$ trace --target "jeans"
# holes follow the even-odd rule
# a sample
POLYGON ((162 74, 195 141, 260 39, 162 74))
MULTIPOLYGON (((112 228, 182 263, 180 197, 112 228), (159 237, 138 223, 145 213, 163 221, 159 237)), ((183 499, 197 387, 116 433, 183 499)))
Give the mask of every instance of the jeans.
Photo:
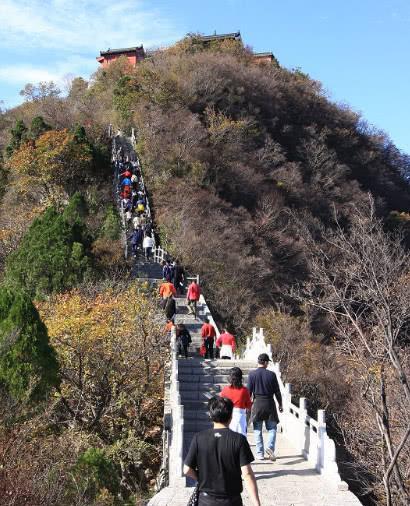
POLYGON ((240 495, 235 497, 227 498, 218 498, 214 497, 200 491, 199 497, 198 506, 242 506, 243 504, 242 500, 240 495))
POLYGON ((190 310, 193 314, 196 319, 197 309, 197 301, 195 300, 189 300, 188 302, 188 306, 190 310))
MULTIPOLYGON (((263 421, 253 421, 253 427, 255 436, 256 452, 258 456, 264 456, 264 445, 262 433, 263 421)), ((274 453, 275 449, 276 437, 277 427, 277 423, 274 421, 270 421, 266 420, 265 425, 268 432, 268 436, 267 447, 271 449, 274 453)))

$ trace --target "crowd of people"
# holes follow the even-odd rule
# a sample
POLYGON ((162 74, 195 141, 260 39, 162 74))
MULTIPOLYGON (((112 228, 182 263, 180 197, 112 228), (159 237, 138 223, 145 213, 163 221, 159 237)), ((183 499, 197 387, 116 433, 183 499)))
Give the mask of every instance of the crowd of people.
POLYGON ((124 212, 129 240, 131 244, 133 257, 137 257, 138 252, 142 252, 148 261, 152 254, 154 243, 151 217, 147 212, 147 198, 145 186, 142 179, 140 167, 138 161, 118 160, 115 163, 115 168, 119 175, 118 188, 120 197, 121 207, 124 212))
POLYGON ((250 464, 255 460, 247 439, 247 427, 249 421, 253 426, 256 449, 256 459, 262 461, 267 457, 271 462, 276 460, 275 451, 277 426, 279 420, 275 401, 275 397, 281 413, 283 410, 281 394, 276 374, 268 369, 270 358, 265 352, 258 356, 258 367, 249 373, 247 387, 243 385, 243 371, 238 367, 231 368, 229 376, 229 385, 224 387, 218 396, 212 397, 208 403, 209 416, 213 423, 213 428, 195 434, 184 462, 184 473, 198 483, 190 503, 202 506, 239 506, 243 504, 241 496, 243 489, 242 480, 244 480, 254 506, 261 506, 256 479, 250 464), (262 433, 264 423, 267 433, 266 451, 262 433))
MULTIPOLYGON (((279 420, 275 398, 282 413, 282 398, 276 375, 268 369, 270 358, 265 352, 258 356, 258 368, 249 373, 247 387, 243 383, 243 371, 238 367, 230 368, 229 384, 223 388, 219 395, 211 398, 208 403, 209 416, 213 423, 213 428, 195 434, 184 462, 184 473, 195 480, 198 484, 189 504, 203 506, 241 506, 242 479, 244 480, 254 506, 260 506, 257 484, 251 465, 254 458, 247 439, 248 422, 252 424, 255 438, 257 460, 268 459, 275 462, 276 431, 279 420), (266 451, 262 434, 263 423, 268 433, 266 451)), ((146 213, 147 197, 138 162, 132 161, 116 161, 116 168, 119 174, 119 190, 122 208, 125 215, 127 227, 132 229, 129 239, 132 247, 132 253, 136 257, 140 251, 150 261, 154 244, 151 217, 146 213)), ((185 323, 174 324, 177 311, 176 296, 185 297, 189 313, 198 320, 198 304, 201 294, 201 289, 197 280, 191 278, 190 284, 183 267, 178 260, 167 259, 162 262, 162 281, 157 292, 167 320, 165 330, 170 333, 175 330, 179 355, 188 359, 192 337, 185 323)), ((219 337, 214 326, 206 316, 202 323, 200 354, 205 360, 214 358, 233 359, 236 349, 236 339, 225 327, 219 337)))
MULTIPOLYGON (((275 451, 277 426, 279 419, 275 399, 279 407, 279 412, 283 412, 280 388, 275 373, 267 369, 271 358, 265 353, 258 356, 258 368, 249 373, 247 387, 243 383, 243 371, 238 367, 231 368, 229 374, 229 384, 222 389, 219 396, 211 398, 208 404, 209 413, 214 428, 195 434, 184 462, 184 473, 198 482, 192 503, 201 506, 241 506, 242 479, 244 479, 253 502, 255 506, 260 505, 256 480, 250 465, 254 458, 247 439, 248 423, 253 426, 256 450, 256 460, 276 460, 275 451), (266 447, 262 433, 264 425, 267 432, 266 447)), ((175 296, 184 294, 185 272, 178 262, 164 261, 163 266, 163 281, 159 288, 159 294, 162 299, 167 319, 166 330, 170 332, 175 328, 180 355, 188 359, 188 349, 192 341, 190 333, 186 325, 182 323, 175 324, 176 307, 175 296)), ((217 331, 208 318, 204 317, 201 329, 202 343, 200 353, 204 359, 212 359, 217 355, 222 359, 233 359, 236 348, 236 338, 224 328, 218 338, 217 331)), ((186 301, 190 312, 197 320, 197 305, 202 291, 195 279, 187 286, 186 301)))

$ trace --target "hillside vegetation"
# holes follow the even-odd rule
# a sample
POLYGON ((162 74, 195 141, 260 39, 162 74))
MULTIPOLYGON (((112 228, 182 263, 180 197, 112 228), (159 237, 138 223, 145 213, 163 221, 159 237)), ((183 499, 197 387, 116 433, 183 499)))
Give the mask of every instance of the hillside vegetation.
MULTIPOLYGON (((89 83, 80 78, 73 80, 66 98, 51 84, 27 85, 23 92, 26 102, 0 116, 0 143, 5 152, 1 176, 0 230, 6 283, 26 283, 30 296, 44 300, 37 303, 59 357, 64 421, 77 451, 69 454, 74 475, 89 468, 92 478, 85 492, 89 505, 100 497, 119 497, 117 481, 103 481, 120 462, 111 445, 125 444, 125 436, 110 432, 128 409, 106 408, 104 422, 93 425, 90 416, 92 409, 84 403, 79 421, 70 419, 72 404, 78 401, 78 385, 70 382, 74 375, 63 334, 67 308, 77 308, 84 325, 91 325, 94 316, 81 313, 79 301, 96 293, 105 300, 105 288, 88 288, 100 277, 111 279, 123 268, 110 239, 119 223, 109 204, 110 188, 104 158, 108 122, 128 132, 134 127, 162 245, 202 278, 207 297, 219 320, 243 339, 254 325, 263 326, 287 381, 294 383, 296 394, 308 397, 311 410, 327 408, 329 424, 338 442, 345 475, 367 504, 408 505, 410 482, 410 450, 408 428, 410 416, 410 362, 408 330, 410 278, 408 248, 410 244, 410 161, 382 132, 374 130, 354 111, 330 101, 320 84, 299 70, 289 71, 277 65, 255 65, 250 53, 238 44, 216 44, 206 49, 190 37, 131 69, 122 59, 95 74, 89 83), (44 211, 59 230, 56 245, 70 261, 63 268, 57 261, 45 279, 43 266, 28 269, 22 265, 23 252, 33 246, 32 259, 43 258, 40 236, 46 223, 44 211), (77 219, 66 218, 67 203, 79 189, 89 211, 77 219), (56 168, 43 154, 59 152, 66 162, 56 168)), ((122 501, 138 490, 144 492, 147 484, 132 482, 134 468, 132 462, 120 479, 122 501)), ((63 466, 61 433, 52 432, 49 459, 63 466)), ((72 494, 68 477, 57 500, 54 495, 49 504, 66 504, 72 494)), ((145 433, 132 433, 140 441, 158 422, 155 413, 144 421, 145 433)), ((73 328, 76 346, 82 347, 83 326, 73 328)), ((34 470, 21 469, 33 488, 34 470)), ((97 363, 87 357, 89 370, 96 372, 97 363)), ((21 438, 22 425, 16 425, 16 439, 21 438)), ((111 353, 109 341, 100 354, 111 353)), ((147 417, 145 407, 137 413, 147 417)), ((150 442, 159 443, 155 433, 150 442)))
POLYGON ((320 84, 301 72, 273 66, 256 66, 248 52, 237 45, 222 45, 203 50, 189 38, 165 52, 160 52, 129 75, 120 78, 114 91, 114 104, 124 127, 137 126, 138 145, 151 191, 162 244, 202 276, 208 299, 221 320, 242 337, 255 325, 263 326, 287 379, 295 385, 297 394, 308 397, 312 411, 320 406, 328 409, 330 425, 344 452, 339 458, 347 464, 343 471, 366 501, 404 505, 408 501, 409 453, 407 422, 410 412, 408 332, 409 305, 402 293, 410 288, 408 259, 410 204, 409 161, 382 132, 375 131, 355 112, 329 101, 320 84), (401 233, 401 242, 389 236, 401 233))

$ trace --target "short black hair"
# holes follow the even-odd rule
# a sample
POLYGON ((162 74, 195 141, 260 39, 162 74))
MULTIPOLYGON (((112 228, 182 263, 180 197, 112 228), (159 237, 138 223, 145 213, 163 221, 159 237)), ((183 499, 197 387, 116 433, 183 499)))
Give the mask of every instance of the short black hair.
POLYGON ((208 405, 209 415, 212 421, 218 423, 224 424, 229 422, 232 417, 233 407, 233 403, 230 399, 218 396, 214 396, 208 401, 208 405))

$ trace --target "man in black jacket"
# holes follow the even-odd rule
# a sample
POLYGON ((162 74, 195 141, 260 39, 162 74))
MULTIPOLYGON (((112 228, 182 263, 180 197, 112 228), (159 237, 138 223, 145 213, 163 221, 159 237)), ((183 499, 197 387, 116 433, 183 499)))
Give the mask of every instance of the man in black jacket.
POLYGON ((279 411, 283 412, 282 402, 282 398, 278 382, 275 373, 267 369, 270 359, 266 353, 261 353, 258 358, 258 368, 249 373, 248 382, 248 388, 253 400, 251 415, 251 420, 253 423, 257 456, 258 460, 264 460, 264 443, 262 433, 263 423, 264 421, 268 432, 268 439, 266 453, 271 461, 275 461, 276 458, 274 453, 275 449, 277 425, 279 423, 279 419, 274 398, 275 396, 279 406, 279 411))
POLYGON ((173 277, 172 281, 175 287, 178 294, 182 293, 184 280, 185 280, 185 274, 183 266, 180 264, 178 259, 176 259, 174 264, 173 273, 173 277))

